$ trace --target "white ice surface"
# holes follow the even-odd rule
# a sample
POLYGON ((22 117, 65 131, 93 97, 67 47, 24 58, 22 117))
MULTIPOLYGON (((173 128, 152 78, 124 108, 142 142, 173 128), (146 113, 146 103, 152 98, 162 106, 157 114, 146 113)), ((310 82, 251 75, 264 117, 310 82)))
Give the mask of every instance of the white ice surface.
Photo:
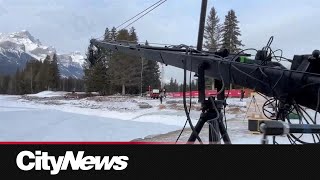
POLYGON ((6 96, 0 95, 0 141, 129 141, 133 139, 144 137, 149 135, 160 134, 179 129, 181 127, 157 123, 141 122, 119 119, 111 112, 105 112, 104 116, 94 115, 99 111, 78 107, 69 107, 65 105, 46 105, 26 102, 19 100, 19 97, 15 96, 6 96), (108 117, 109 113, 112 117, 108 117))
MULTIPOLYGON (((18 96, 0 95, 0 141, 129 141, 138 138, 143 138, 150 135, 162 134, 181 129, 186 121, 185 111, 181 110, 176 110, 168 108, 164 109, 159 109, 159 100, 152 100, 144 98, 111 98, 106 101, 95 101, 86 99, 76 100, 45 100, 38 100, 37 98, 49 97, 53 98, 63 96, 66 92, 55 92, 45 91, 31 96, 36 97, 36 99, 31 101, 25 100, 18 96), (147 109, 140 109, 137 104, 145 102, 154 107, 147 109)), ((237 114, 227 113, 228 129, 232 143, 237 144, 260 144, 262 135, 254 135, 248 131, 247 122, 244 118, 244 113, 237 114)), ((245 103, 250 100, 246 99, 242 102, 238 99, 230 99, 227 101, 230 107, 239 107, 245 110, 245 103)), ((200 114, 200 111, 191 111, 190 117, 195 125, 200 114)), ((280 143, 290 143, 286 137, 280 137, 276 139, 280 143)), ((304 139, 309 141, 313 137, 306 134, 304 139)), ((165 99, 163 104, 168 106, 165 102, 170 99, 165 99)), ((175 141, 175 136, 171 141, 175 141)))

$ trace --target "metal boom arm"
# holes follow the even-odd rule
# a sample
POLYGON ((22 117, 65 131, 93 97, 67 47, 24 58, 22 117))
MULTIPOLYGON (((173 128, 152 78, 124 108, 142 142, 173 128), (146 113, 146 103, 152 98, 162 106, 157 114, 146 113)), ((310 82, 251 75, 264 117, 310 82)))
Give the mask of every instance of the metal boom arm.
POLYGON ((205 53, 192 49, 188 49, 161 47, 147 46, 135 44, 112 42, 106 42, 92 39, 91 44, 98 47, 126 54, 145 58, 145 59, 159 62, 179 68, 184 68, 184 63, 186 60, 187 70, 197 73, 198 67, 202 64, 206 64, 206 75, 222 81, 226 87, 231 83, 252 89, 270 97, 276 97, 290 103, 293 101, 296 103, 314 110, 316 110, 318 101, 318 90, 320 86, 320 74, 308 73, 301 71, 287 69, 277 62, 268 62, 265 66, 258 63, 241 63, 234 60, 238 57, 235 55, 230 55, 224 58, 219 57, 210 53, 205 53))

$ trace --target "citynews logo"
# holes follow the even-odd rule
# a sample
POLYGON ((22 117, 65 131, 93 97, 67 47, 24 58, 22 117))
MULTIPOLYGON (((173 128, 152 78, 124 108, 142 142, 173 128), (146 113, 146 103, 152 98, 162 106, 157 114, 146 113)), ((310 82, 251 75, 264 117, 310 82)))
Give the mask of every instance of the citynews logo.
POLYGON ((117 171, 126 169, 128 165, 128 160, 129 160, 128 156, 84 156, 84 151, 79 151, 75 158, 73 151, 66 151, 65 155, 57 158, 54 156, 49 156, 47 152, 35 151, 35 153, 28 151, 22 151, 17 155, 16 159, 16 163, 19 168, 24 171, 29 171, 33 169, 38 170, 45 170, 50 171, 50 175, 56 175, 62 170, 67 170, 70 163, 72 170, 92 170, 90 169, 99 170, 110 170, 112 169, 117 171), (28 158, 27 159, 27 163, 24 163, 24 159, 28 158))

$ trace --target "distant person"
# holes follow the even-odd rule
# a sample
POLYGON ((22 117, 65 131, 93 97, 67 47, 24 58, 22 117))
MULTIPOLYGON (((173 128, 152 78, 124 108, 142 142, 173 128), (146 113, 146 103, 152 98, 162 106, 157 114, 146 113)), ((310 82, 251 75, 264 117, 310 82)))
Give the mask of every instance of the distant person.
POLYGON ((163 90, 162 90, 159 95, 160 103, 162 104, 163 99, 164 95, 164 94, 163 90))
POLYGON ((163 88, 163 93, 165 99, 166 97, 166 90, 167 89, 163 88))
POLYGON ((243 101, 244 96, 245 92, 242 88, 241 91, 240 101, 243 101))

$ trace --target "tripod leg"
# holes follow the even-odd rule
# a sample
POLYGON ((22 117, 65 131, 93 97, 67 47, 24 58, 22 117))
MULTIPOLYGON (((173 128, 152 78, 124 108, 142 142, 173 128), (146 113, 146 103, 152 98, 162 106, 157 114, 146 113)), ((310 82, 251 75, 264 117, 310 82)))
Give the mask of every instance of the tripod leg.
POLYGON ((208 122, 209 126, 209 143, 212 144, 212 143, 215 144, 219 144, 220 142, 221 137, 220 136, 220 130, 218 121, 210 121, 208 122))
POLYGON ((220 116, 219 120, 218 120, 220 132, 222 136, 223 140, 225 144, 231 144, 231 141, 226 129, 224 124, 223 123, 223 119, 222 114, 221 112, 220 116))
POLYGON ((218 115, 216 111, 210 110, 204 114, 203 118, 207 123, 208 121, 209 127, 209 143, 212 144, 220 144, 221 140, 220 134, 219 123, 217 117, 218 115))
POLYGON ((260 114, 264 114, 261 112, 261 110, 257 102, 255 101, 256 102, 256 106, 259 111, 260 114))
MULTIPOLYGON (((206 122, 207 121, 203 118, 203 114, 201 114, 200 118, 195 127, 195 132, 199 135, 201 131, 201 130, 206 122)), ((193 131, 188 140, 188 143, 194 143, 196 139, 196 135, 193 131)))
POLYGON ((251 107, 252 100, 251 98, 251 100, 248 107, 247 108, 247 109, 244 119, 246 118, 249 111, 250 105, 251 107))

